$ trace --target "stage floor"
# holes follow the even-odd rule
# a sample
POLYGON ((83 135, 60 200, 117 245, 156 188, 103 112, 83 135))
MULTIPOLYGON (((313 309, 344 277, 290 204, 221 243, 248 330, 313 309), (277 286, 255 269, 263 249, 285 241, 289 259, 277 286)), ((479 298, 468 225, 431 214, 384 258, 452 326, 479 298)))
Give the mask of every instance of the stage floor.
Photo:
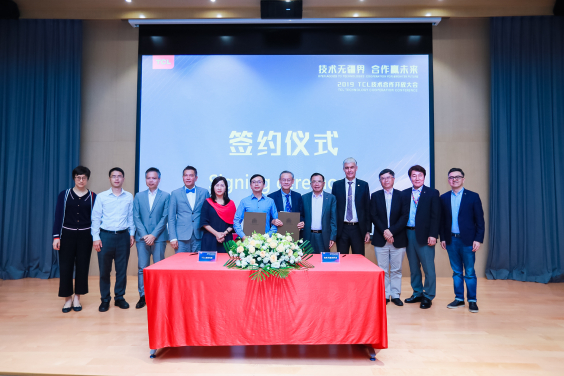
MULTIPOLYGON (((98 277, 90 277, 91 293, 82 298, 83 312, 61 313, 63 300, 57 297, 58 279, 49 280, 29 279, 0 282, 0 374, 28 373, 33 374, 106 375, 296 375, 349 376, 402 375, 562 375, 564 367, 564 284, 542 284, 478 279, 478 302, 480 313, 472 314, 465 308, 450 310, 445 307, 453 298, 452 279, 440 277, 437 282, 437 296, 430 310, 421 310, 417 304, 400 307, 388 303, 389 348, 378 353, 376 362, 370 362, 360 346, 274 346, 173 348, 160 350, 156 359, 149 359, 146 308, 137 311, 134 307, 138 299, 136 277, 129 277, 126 299, 132 307, 126 311, 112 305, 107 313, 99 313, 98 277)), ((403 277, 402 298, 410 297, 409 278, 403 277)))

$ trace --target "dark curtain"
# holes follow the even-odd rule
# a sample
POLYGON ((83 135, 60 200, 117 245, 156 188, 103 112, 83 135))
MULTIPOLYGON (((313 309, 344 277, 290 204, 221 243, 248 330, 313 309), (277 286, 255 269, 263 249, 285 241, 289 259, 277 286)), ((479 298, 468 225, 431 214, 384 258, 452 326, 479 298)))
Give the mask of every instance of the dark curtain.
POLYGON ((78 164, 80 140, 82 21, 58 20, 0 20, 0 279, 17 279, 27 277, 45 278, 58 277, 58 254, 52 248, 52 227, 57 194, 61 190, 72 186, 71 170, 78 164))
POLYGON ((564 65, 564 17, 519 17, 495 18, 491 20, 491 167, 489 242, 490 251, 485 275, 490 279, 508 279, 546 283, 564 280, 564 65))

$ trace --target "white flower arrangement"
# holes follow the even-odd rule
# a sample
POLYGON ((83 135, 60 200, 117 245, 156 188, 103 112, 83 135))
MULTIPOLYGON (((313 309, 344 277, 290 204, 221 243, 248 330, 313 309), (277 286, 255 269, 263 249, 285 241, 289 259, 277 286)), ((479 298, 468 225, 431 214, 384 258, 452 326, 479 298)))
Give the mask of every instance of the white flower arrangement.
POLYGON ((230 257, 225 265, 229 268, 234 268, 253 271, 250 276, 253 280, 263 280, 268 277, 272 276, 276 276, 280 278, 286 278, 292 270, 306 269, 314 267, 307 261, 311 256, 313 250, 309 242, 302 239, 298 241, 294 242, 290 234, 284 235, 277 233, 271 235, 254 233, 243 241, 241 240, 224 242, 224 246, 230 257))

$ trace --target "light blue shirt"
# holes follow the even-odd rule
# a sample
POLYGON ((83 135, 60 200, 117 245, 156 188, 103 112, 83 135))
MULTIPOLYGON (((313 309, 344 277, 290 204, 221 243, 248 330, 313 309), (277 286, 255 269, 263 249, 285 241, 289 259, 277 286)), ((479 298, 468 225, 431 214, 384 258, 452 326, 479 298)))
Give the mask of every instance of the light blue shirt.
POLYGON ((407 225, 409 227, 415 227, 415 220, 417 208, 417 204, 415 204, 414 197, 418 202, 420 197, 423 186, 421 186, 418 190, 412 188, 409 218, 407 225))
MULTIPOLYGON (((281 192, 283 203, 283 211, 286 211, 286 201, 287 203, 286 194, 284 193, 285 192, 281 190, 281 192)), ((288 202, 289 201, 291 208, 292 206, 291 191, 288 198, 288 202)))
POLYGON ((452 221, 451 232, 456 234, 460 233, 458 221, 458 217, 460 208, 461 201, 464 188, 462 188, 457 195, 454 191, 451 191, 451 203, 452 221))
POLYGON ((128 229, 130 236, 134 236, 135 232, 135 228, 133 220, 133 198, 132 194, 122 189, 121 193, 116 196, 110 189, 98 194, 91 215, 92 224, 91 229, 91 233, 94 241, 100 240, 100 229, 111 231, 118 231, 128 229))
POLYGON ((253 194, 242 199, 237 209, 234 219, 234 228, 236 232, 241 238, 246 236, 243 231, 241 224, 243 221, 245 212, 255 212, 266 213, 265 233, 271 234, 276 233, 277 229, 276 225, 271 225, 271 221, 278 218, 278 212, 274 200, 263 195, 259 200, 253 194))

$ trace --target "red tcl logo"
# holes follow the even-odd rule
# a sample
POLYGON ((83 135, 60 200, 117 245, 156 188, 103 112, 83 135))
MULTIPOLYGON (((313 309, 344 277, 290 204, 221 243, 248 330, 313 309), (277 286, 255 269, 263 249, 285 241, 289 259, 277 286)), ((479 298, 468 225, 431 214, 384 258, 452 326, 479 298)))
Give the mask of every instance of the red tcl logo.
POLYGON ((173 69, 174 67, 174 55, 154 55, 153 58, 153 69, 173 69))

